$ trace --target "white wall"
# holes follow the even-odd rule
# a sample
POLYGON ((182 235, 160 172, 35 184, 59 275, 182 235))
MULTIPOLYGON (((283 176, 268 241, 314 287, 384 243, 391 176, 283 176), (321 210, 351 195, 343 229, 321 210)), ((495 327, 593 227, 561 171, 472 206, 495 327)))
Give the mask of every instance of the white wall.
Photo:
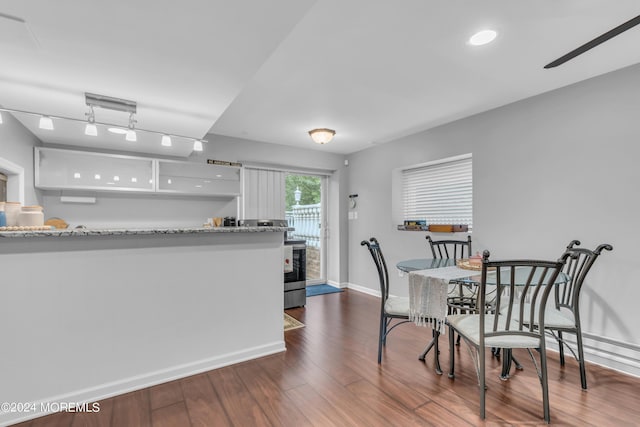
POLYGON ((640 376, 640 331, 634 327, 639 319, 634 305, 640 296, 640 289, 633 279, 640 271, 640 264, 636 260, 637 234, 635 230, 640 213, 640 200, 637 186, 640 181, 640 169, 636 165, 640 152, 640 65, 628 68, 369 149, 349 156, 349 193, 358 193, 358 219, 349 221, 349 276, 350 286, 378 291, 378 284, 372 260, 359 241, 374 236, 379 239, 390 267, 392 294, 407 295, 406 277, 400 278, 393 267, 401 259, 428 257, 424 232, 398 232, 391 220, 391 169, 471 152, 473 156, 474 193, 473 250, 490 249, 493 258, 528 257, 556 259, 571 239, 579 239, 585 247, 594 248, 601 243, 611 243, 615 251, 604 253, 594 266, 586 282, 582 303, 583 323, 589 359, 640 376))

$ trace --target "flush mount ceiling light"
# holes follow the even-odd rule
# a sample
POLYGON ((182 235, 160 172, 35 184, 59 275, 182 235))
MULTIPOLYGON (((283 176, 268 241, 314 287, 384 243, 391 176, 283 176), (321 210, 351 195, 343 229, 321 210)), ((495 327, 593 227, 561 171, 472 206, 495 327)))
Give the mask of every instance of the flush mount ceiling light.
POLYGON ((84 134, 91 136, 98 136, 98 126, 104 126, 110 133, 125 135, 125 139, 132 142, 137 141, 137 133, 142 132, 148 134, 158 135, 162 145, 168 147, 172 146, 172 138, 181 140, 189 144, 193 144, 193 151, 203 151, 203 144, 207 142, 206 140, 183 135, 173 134, 146 129, 136 128, 137 121, 134 117, 137 111, 137 103, 133 101, 89 93, 85 93, 85 103, 90 109, 89 113, 85 113, 87 120, 68 117, 51 115, 42 113, 22 110, 0 107, 0 125, 2 122, 2 112, 15 113, 39 117, 39 126, 41 129, 54 130, 53 119, 62 120, 81 123, 85 125, 84 134), (129 113, 129 118, 127 126, 116 124, 96 121, 94 108, 96 107, 129 113))
POLYGON ((487 29, 488 30, 483 30, 476 33, 469 38, 468 43, 474 46, 479 46, 487 44, 493 41, 497 36, 497 32, 493 30, 487 29))
POLYGON ((308 131, 310 136, 315 143, 321 144, 325 144, 331 141, 335 134, 335 130, 330 129, 326 128, 319 128, 308 131))

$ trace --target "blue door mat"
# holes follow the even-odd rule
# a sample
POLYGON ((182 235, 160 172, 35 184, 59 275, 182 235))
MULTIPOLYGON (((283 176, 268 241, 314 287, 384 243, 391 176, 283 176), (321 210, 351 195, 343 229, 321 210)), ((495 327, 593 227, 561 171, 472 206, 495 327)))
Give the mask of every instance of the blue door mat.
POLYGON ((343 292, 343 289, 332 286, 325 284, 319 285, 311 285, 306 287, 306 296, 309 297, 319 295, 334 293, 343 292))

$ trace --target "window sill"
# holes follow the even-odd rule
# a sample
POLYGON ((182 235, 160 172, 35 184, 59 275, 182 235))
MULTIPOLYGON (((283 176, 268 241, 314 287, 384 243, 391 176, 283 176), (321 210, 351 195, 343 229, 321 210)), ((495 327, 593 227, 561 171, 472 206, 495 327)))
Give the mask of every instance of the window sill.
POLYGON ((465 225, 457 225, 445 226, 439 225, 435 226, 419 225, 397 225, 397 230, 402 231, 419 231, 423 232, 446 233, 471 232, 471 228, 465 225))

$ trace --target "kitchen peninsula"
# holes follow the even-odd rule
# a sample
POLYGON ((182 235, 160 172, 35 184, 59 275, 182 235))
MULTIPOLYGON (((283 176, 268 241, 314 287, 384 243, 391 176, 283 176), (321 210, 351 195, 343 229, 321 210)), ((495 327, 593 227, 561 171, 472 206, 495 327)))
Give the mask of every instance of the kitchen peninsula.
MULTIPOLYGON (((0 402, 35 402, 40 409, 39 402, 92 402, 99 399, 284 350, 283 311, 283 227, 221 227, 214 228, 108 229, 103 230, 83 229, 0 233, 0 264, 2 271, 2 306, 0 322, 3 326, 0 402)), ((2 412, 0 416, 0 426, 43 414, 2 412)))

